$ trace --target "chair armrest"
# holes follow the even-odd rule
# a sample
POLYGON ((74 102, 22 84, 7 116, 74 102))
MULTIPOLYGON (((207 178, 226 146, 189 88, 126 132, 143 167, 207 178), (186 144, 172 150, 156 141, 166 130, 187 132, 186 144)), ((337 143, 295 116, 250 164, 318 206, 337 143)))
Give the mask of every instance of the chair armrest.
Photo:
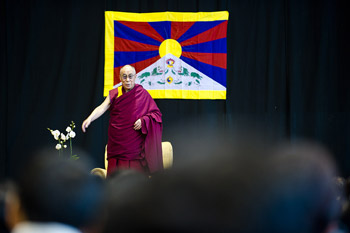
POLYGON ((173 163, 173 148, 171 143, 167 141, 163 142, 162 141, 162 145, 163 161, 163 165, 164 169, 167 169, 172 167, 173 163))
POLYGON ((98 176, 105 179, 107 175, 107 173, 106 169, 99 168, 95 168, 91 170, 91 174, 98 176))

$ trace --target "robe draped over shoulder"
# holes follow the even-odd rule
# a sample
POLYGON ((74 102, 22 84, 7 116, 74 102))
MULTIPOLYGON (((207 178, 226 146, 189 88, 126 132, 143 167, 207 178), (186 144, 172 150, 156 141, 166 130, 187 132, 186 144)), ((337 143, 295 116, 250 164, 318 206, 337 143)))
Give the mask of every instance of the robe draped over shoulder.
POLYGON ((123 88, 118 88, 111 90, 109 94, 111 103, 110 108, 110 116, 108 132, 107 158, 117 158, 123 160, 131 160, 146 159, 150 174, 163 169, 161 142, 162 138, 162 115, 155 102, 148 92, 140 85, 135 84, 135 86, 131 91, 120 93, 123 88), (142 126, 141 130, 133 130, 134 124, 137 119, 141 119, 142 122, 142 126))

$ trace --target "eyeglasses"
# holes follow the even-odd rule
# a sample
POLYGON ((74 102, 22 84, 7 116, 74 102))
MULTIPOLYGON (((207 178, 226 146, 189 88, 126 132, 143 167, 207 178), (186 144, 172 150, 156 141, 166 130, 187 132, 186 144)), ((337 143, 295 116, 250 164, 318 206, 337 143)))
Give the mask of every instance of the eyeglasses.
POLYGON ((130 75, 123 74, 122 77, 123 80, 126 80, 127 78, 131 79, 136 75, 134 74, 128 74, 130 75))

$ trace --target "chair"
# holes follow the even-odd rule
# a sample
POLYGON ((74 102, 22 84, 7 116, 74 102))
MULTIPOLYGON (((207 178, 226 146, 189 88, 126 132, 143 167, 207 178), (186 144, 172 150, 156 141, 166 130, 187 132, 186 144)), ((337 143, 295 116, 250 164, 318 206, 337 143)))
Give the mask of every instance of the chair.
MULTIPOLYGON (((164 142, 162 142, 162 147, 163 161, 163 165, 164 169, 168 169, 172 167, 173 163, 173 150, 172 145, 170 142, 166 141, 164 142)), ((102 178, 106 178, 107 176, 107 169, 108 165, 107 156, 107 146, 106 144, 105 151, 105 168, 95 168, 91 170, 91 174, 96 175, 102 178)))

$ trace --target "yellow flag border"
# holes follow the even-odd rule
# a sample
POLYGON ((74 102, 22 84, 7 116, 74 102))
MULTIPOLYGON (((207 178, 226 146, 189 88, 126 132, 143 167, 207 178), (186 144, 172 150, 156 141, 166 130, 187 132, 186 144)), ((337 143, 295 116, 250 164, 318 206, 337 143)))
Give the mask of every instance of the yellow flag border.
MULTIPOLYGON (((114 83, 114 21, 150 22, 167 21, 192 22, 195 21, 207 21, 228 20, 229 15, 228 11, 206 12, 165 12, 143 13, 136 13, 113 11, 105 11, 105 50, 104 81, 104 90, 103 95, 107 97, 109 90, 113 89, 114 83)), ((226 99, 226 91, 212 91, 214 90, 207 91, 203 90, 197 91, 193 90, 148 90, 153 98, 172 99, 226 99)))

